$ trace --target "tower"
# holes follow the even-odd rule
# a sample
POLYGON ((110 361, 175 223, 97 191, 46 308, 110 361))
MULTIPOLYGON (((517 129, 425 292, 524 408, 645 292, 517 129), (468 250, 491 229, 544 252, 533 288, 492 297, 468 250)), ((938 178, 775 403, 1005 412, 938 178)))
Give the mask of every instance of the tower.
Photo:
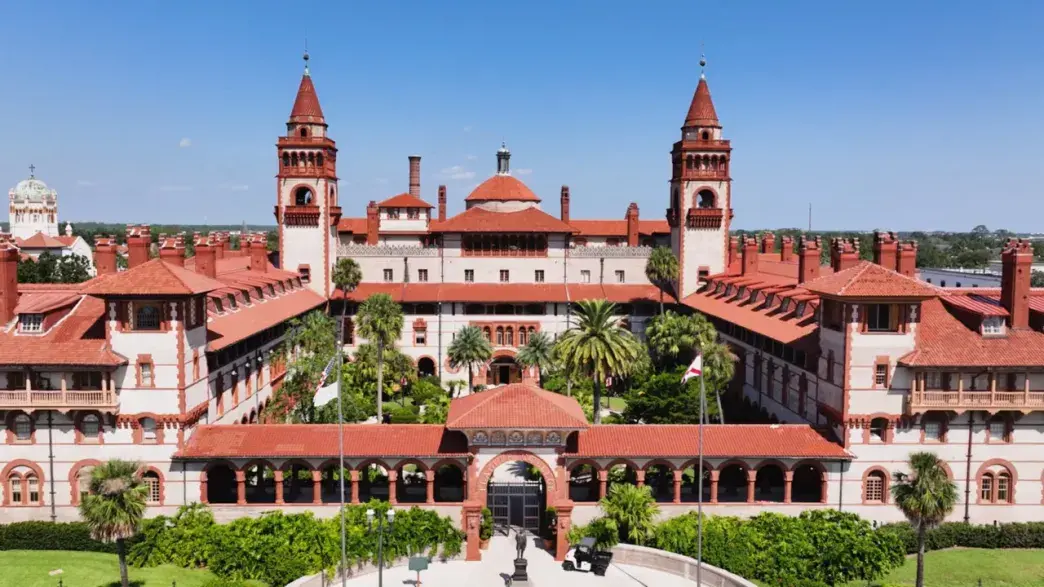
POLYGON ((288 122, 286 135, 278 138, 277 145, 278 159, 276 218, 279 227, 280 265, 287 270, 300 272, 313 290, 328 297, 331 290, 332 266, 336 258, 337 226, 341 213, 338 201, 336 167, 336 144, 327 135, 327 126, 307 64, 310 57, 306 51, 304 72, 288 122))
POLYGON ((30 165, 30 174, 29 178, 20 182, 9 191, 10 206, 9 211, 9 222, 11 235, 16 238, 27 239, 38 233, 54 237, 59 236, 57 220, 57 192, 35 177, 35 166, 30 165))
POLYGON ((701 75, 681 131, 681 138, 672 148, 672 177, 670 183, 670 207, 666 212, 671 231, 672 248, 679 261, 678 294, 683 297, 691 294, 698 288, 700 277, 723 272, 726 268, 729 240, 729 226, 731 219, 731 179, 729 173, 731 150, 730 141, 722 138, 722 129, 717 117, 705 76, 702 71, 707 62, 701 57, 701 75))

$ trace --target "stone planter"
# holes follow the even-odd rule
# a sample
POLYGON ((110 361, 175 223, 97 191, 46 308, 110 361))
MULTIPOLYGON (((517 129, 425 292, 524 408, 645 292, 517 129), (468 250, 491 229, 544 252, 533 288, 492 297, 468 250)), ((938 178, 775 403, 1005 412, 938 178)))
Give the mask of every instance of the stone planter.
POLYGON ((487 550, 489 546, 490 540, 488 539, 484 539, 486 540, 480 540, 479 545, 480 550, 487 550))

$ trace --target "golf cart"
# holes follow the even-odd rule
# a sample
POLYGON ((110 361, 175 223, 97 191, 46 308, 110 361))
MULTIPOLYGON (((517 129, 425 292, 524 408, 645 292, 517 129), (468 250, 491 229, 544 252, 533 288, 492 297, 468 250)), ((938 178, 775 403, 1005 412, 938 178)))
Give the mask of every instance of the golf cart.
POLYGON ((582 570, 580 566, 584 563, 590 564, 590 572, 598 576, 604 576, 612 559, 613 553, 608 551, 599 551, 595 549, 596 540, 591 537, 586 537, 573 549, 573 556, 574 560, 565 560, 562 564, 564 571, 575 571, 582 570))

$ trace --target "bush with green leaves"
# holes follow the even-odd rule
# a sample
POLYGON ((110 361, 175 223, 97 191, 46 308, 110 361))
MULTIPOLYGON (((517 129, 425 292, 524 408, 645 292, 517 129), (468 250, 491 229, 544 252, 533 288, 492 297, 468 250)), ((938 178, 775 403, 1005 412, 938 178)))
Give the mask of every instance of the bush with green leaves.
POLYGON ((605 518, 614 521, 622 541, 633 544, 644 545, 654 540, 655 520, 659 513, 659 508, 649 486, 639 487, 633 484, 612 484, 607 495, 601 500, 599 505, 605 518))
POLYGON ((578 545, 583 538, 591 537, 595 539, 595 548, 599 550, 609 550, 620 542, 618 529, 616 521, 603 517, 593 519, 589 524, 583 525, 576 525, 571 527, 567 539, 571 545, 578 545))
POLYGON ((58 523, 35 521, 18 522, 0 526, 0 550, 59 550, 116 553, 116 544, 98 541, 92 538, 88 527, 84 522, 58 523))
POLYGON ((494 527, 494 522, 491 510, 487 507, 483 507, 481 511, 481 518, 479 532, 480 540, 484 541, 491 539, 494 527))
MULTIPOLYGON (((957 547, 992 549, 1021 548, 1044 548, 1044 522, 1009 523, 994 525, 974 525, 961 522, 953 522, 942 524, 927 531, 926 540, 926 550, 934 550, 957 547)), ((908 522, 881 525, 879 531, 895 535, 902 544, 907 553, 911 554, 917 551, 917 534, 908 522)))

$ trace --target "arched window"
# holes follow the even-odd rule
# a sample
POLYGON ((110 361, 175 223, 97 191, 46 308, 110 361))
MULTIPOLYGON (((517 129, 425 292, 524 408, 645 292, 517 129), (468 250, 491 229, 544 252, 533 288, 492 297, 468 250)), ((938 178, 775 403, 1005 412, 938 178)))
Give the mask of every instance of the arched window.
POLYGON ((492 342, 491 330, 488 326, 483 329, 483 332, 487 340, 487 341, 492 342))
POLYGON ((706 209, 709 208, 715 208, 715 198, 714 193, 709 190, 701 190, 697 195, 697 207, 706 209))
POLYGON ((504 331, 503 327, 497 327, 496 332, 496 345, 500 346, 504 345, 504 331))
POLYGON ((27 505, 42 505, 41 499, 40 484, 38 477, 33 473, 28 473, 25 477, 27 496, 27 505))
POLYGON ((509 346, 514 346, 514 331, 512 327, 508 327, 506 330, 505 344, 509 346))
POLYGON ((19 441, 29 441, 32 437, 32 422, 29 416, 24 414, 20 414, 14 418, 14 425, 15 439, 19 441))
POLYGON ((883 442, 886 440, 887 428, 887 420, 884 418, 873 418, 870 423, 870 442, 883 442))
POLYGON ((303 137, 307 137, 308 135, 308 131, 307 127, 301 127, 299 131, 300 136, 303 137))
POLYGON ((303 186, 297 189, 294 197, 295 205, 300 206, 304 206, 311 205, 313 201, 313 194, 310 188, 303 186))
POLYGON ((984 473, 981 479, 980 486, 980 499, 982 502, 993 503, 994 479, 994 475, 991 473, 984 473))
POLYGON ((157 435, 156 422, 153 418, 145 417, 140 420, 140 423, 142 431, 142 442, 157 442, 157 435))
POLYGON ((526 328, 523 327, 519 329, 519 346, 525 346, 528 342, 527 332, 526 328))
POLYGON ((23 503, 24 493, 23 481, 22 477, 16 474, 12 474, 8 481, 10 496, 10 501, 12 505, 17 504, 23 503))
POLYGON ((159 312, 157 307, 150 305, 146 305, 137 309, 135 316, 135 321, 134 328, 137 330, 157 330, 160 326, 159 312))
POLYGON ((287 168, 290 164, 290 157, 288 153, 284 152, 282 155, 282 165, 287 168))
POLYGON ((161 499, 160 485, 161 483, 159 476, 155 471, 146 471, 142 477, 144 482, 148 488, 147 499, 147 503, 154 504, 160 503, 161 499))
POLYGON ((703 131, 701 136, 703 140, 708 140, 710 135, 708 131, 703 131))
POLYGON ((77 488, 80 503, 82 503, 85 496, 90 494, 91 479, 94 467, 92 466, 84 466, 79 471, 77 475, 77 488))
MULTIPOLYGON (((324 157, 321 153, 316 155, 316 165, 320 167, 324 166, 324 157)), ((331 195, 332 193, 332 187, 331 189, 331 195)))
POLYGON ((291 155, 291 163, 294 167, 298 166, 298 156, 297 152, 293 152, 291 155))
POLYGON ((314 167, 315 165, 315 155, 313 152, 309 152, 307 157, 308 161, 308 166, 310 166, 314 167))
POLYGON ((875 503, 884 503, 886 499, 885 488, 886 483, 885 474, 881 471, 872 471, 867 475, 864 490, 864 501, 875 503))
POLYGON ((686 168, 691 170, 694 166, 693 156, 689 154, 686 158, 686 168))
POLYGON ((1011 476, 1005 471, 998 473, 996 480, 997 480, 996 503, 1010 503, 1011 485, 1011 476))
POLYGON ((99 438, 100 434, 100 420, 96 414, 86 414, 81 421, 81 433, 84 439, 95 440, 99 438))

